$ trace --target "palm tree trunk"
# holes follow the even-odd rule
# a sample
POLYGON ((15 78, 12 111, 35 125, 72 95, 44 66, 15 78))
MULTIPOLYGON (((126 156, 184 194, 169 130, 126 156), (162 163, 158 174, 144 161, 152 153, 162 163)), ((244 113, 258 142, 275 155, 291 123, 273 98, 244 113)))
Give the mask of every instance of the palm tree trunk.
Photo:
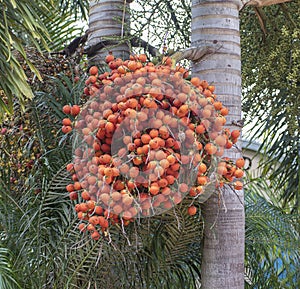
MULTIPOLYGON (((217 1, 193 0, 192 5, 192 46, 201 47, 210 44, 219 46, 217 51, 199 63, 193 65, 193 73, 216 86, 216 93, 225 106, 229 108, 231 114, 226 118, 229 125, 234 121, 241 120, 241 69, 239 23, 239 9, 242 4, 242 1, 217 1)), ((227 186, 219 196, 217 191, 203 206, 203 213, 205 220, 203 259, 201 272, 202 289, 239 289, 244 288, 244 214, 243 195, 242 191, 235 192, 227 186)), ((226 153, 228 157, 235 159, 241 156, 239 149, 232 149, 226 153)))
POLYGON ((112 51, 115 56, 123 59, 127 59, 129 55, 129 48, 127 44, 120 41, 120 37, 122 38, 128 34, 129 26, 129 14, 128 16, 129 5, 123 0, 102 0, 100 1, 90 1, 89 20, 89 35, 88 45, 91 46, 96 44, 100 42, 105 39, 112 39, 112 37, 116 36, 119 38, 115 41, 119 44, 115 45, 109 46, 101 50, 96 52, 96 54, 91 61, 95 63, 98 63, 104 60, 109 51, 112 51))

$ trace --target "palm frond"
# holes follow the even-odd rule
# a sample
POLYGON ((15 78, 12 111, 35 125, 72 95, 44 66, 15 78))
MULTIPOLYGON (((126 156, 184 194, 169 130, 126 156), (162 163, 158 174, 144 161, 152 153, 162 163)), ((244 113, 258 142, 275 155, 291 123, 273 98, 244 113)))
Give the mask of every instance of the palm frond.
POLYGON ((99 286, 99 284, 105 288, 188 288, 198 288, 200 277, 199 267, 200 261, 200 244, 203 223, 197 218, 189 217, 178 208, 168 214, 149 219, 136 220, 135 225, 128 227, 124 230, 117 227, 111 229, 109 236, 98 241, 92 241, 88 235, 84 236, 73 230, 69 230, 65 235, 64 259, 59 270, 55 274, 56 278, 51 288, 85 288, 89 286, 99 286))
POLYGON ((77 1, 71 0, 59 0, 59 5, 64 13, 68 12, 67 11, 73 14, 76 20, 79 18, 83 17, 84 20, 87 20, 87 13, 89 6, 89 1, 85 0, 75 0, 77 1))
POLYGON ((246 190, 245 196, 246 206, 246 258, 245 262, 246 266, 247 284, 246 288, 296 288, 298 280, 297 275, 297 268, 300 262, 299 239, 299 228, 297 228, 297 222, 298 216, 293 214, 289 214, 282 210, 275 197, 273 191, 263 179, 260 179, 255 182, 250 183, 246 190))
POLYGON ((11 262, 11 255, 12 253, 6 248, 0 247, 0 287, 4 289, 12 289, 21 288, 17 281, 15 272, 13 270, 11 262))
POLYGON ((43 49, 47 49, 47 40, 49 36, 46 29, 41 20, 40 15, 51 11, 47 2, 40 3, 36 2, 20 1, 16 2, 6 0, 0 4, 2 16, 4 20, 0 25, 0 35, 1 39, 0 48, 1 53, 0 62, 1 67, 0 71, 0 88, 1 92, 0 112, 2 115, 4 111, 8 112, 12 112, 12 95, 16 95, 23 107, 25 98, 32 98, 33 94, 28 84, 22 67, 11 52, 14 50, 18 51, 23 57, 31 69, 40 78, 39 72, 36 70, 27 57, 23 47, 26 42, 32 44, 40 51, 43 49), (8 98, 3 98, 4 93, 8 98))
MULTIPOLYGON (((60 51, 76 37, 83 34, 84 27, 79 27, 79 20, 82 26, 87 25, 86 20, 86 12, 87 10, 85 6, 73 8, 72 7, 66 8, 65 3, 61 3, 57 3, 52 13, 48 14, 42 16, 42 20, 51 38, 47 43, 51 51, 60 51), (80 8, 81 13, 77 12, 80 8)), ((85 5, 89 2, 85 1, 85 5)), ((59 0, 55 1, 59 2, 59 0)), ((60 1, 61 2, 65 1, 60 1)))
POLYGON ((0 81, 0 117, 4 112, 12 114, 13 108, 12 95, 16 96, 19 100, 22 109, 24 109, 25 99, 32 99, 33 93, 27 81, 26 75, 24 72, 24 66, 28 68, 39 80, 43 80, 39 71, 33 64, 25 48, 26 47, 34 47, 37 53, 41 53, 50 49, 55 51, 62 50, 64 46, 70 42, 81 30, 78 26, 77 21, 80 13, 72 13, 80 10, 83 16, 86 15, 86 11, 87 1, 79 1, 79 6, 75 5, 70 5, 70 1, 30 1, 12 1, 6 0, 1 2, 0 6, 2 15, 4 20, 0 25, 0 36, 1 40, 0 47, 0 81), (16 57, 17 52, 20 57, 16 57))

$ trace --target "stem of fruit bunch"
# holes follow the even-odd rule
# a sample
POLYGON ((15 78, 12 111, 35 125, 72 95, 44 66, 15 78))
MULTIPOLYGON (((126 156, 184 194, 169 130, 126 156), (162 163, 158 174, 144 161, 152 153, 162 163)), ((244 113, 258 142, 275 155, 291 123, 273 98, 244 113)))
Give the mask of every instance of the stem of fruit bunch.
POLYGON ((174 154, 175 157, 180 164, 182 164, 181 160, 178 158, 176 154, 174 154))
MULTIPOLYGON (((133 202, 135 203, 137 210, 141 210, 141 206, 140 205, 137 201, 135 197, 130 194, 130 195, 133 199, 134 201, 133 202)), ((140 192, 136 185, 135 186, 137 190, 138 197, 140 200, 140 192)), ((138 220, 140 220, 140 217, 138 217, 138 220)))
POLYGON ((175 217, 177 221, 177 227, 179 231, 181 228, 180 221, 177 215, 175 208, 175 205, 173 208, 175 217))
POLYGON ((122 15, 122 19, 121 34, 121 38, 125 37, 124 36, 124 25, 125 21, 126 9, 126 2, 128 1, 124 0, 123 11, 122 15))
MULTIPOLYGON (((162 80, 162 84, 165 84, 163 85, 168 86, 172 89, 174 89, 174 86, 171 84, 167 82, 163 81, 162 80)), ((156 100, 157 101, 161 103, 160 101, 156 100)), ((164 89, 166 89, 165 86, 164 89)))
POLYGON ((148 145, 149 148, 146 160, 145 164, 146 163, 150 162, 149 161, 150 155, 150 145, 148 145))
POLYGON ((107 232, 108 240, 108 244, 111 244, 112 242, 111 236, 109 232, 107 232))
POLYGON ((192 199, 190 205, 189 203, 189 207, 193 205, 198 196, 194 196, 196 197, 192 197, 194 198, 192 199))
POLYGON ((91 240, 87 238, 87 241, 82 243, 83 244, 79 245, 80 242, 84 240, 83 239, 71 246, 70 249, 74 249, 76 250, 81 248, 87 245, 90 241, 91 240))
MULTIPOLYGON (((220 209, 218 205, 218 210, 217 210, 215 219, 211 226, 209 228, 211 231, 215 226, 216 225, 218 218, 219 220, 220 209)), ((219 195, 218 193, 219 197, 219 201, 220 199, 220 195, 222 195, 222 194, 219 189, 219 195)))
POLYGON ((124 226, 124 222, 122 217, 121 219, 121 224, 122 232, 127 241, 128 245, 131 246, 131 243, 128 237, 127 236, 124 226))
MULTIPOLYGON (((193 162, 195 155, 192 155, 191 160, 189 166, 190 170, 191 168, 192 170, 193 162)), ((199 163, 195 168, 194 170, 196 171, 196 168, 197 170, 200 164, 200 161, 199 163)))
POLYGON ((152 202, 150 202, 150 208, 152 213, 154 214, 154 209, 152 205, 152 202))
MULTIPOLYGON (((138 196, 140 196, 140 192, 135 182, 134 184, 136 191, 137 189, 138 196)), ((134 199, 134 200, 136 199, 132 196, 134 199)))
POLYGON ((126 259, 122 251, 123 250, 118 249, 114 243, 112 242, 111 241, 111 245, 114 249, 114 250, 119 252, 123 259, 123 262, 126 262, 126 259))
POLYGON ((170 128, 168 124, 167 127, 168 131, 169 130, 171 136, 175 139, 175 137, 171 129, 170 128))
POLYGON ((136 156, 137 155, 133 155, 129 154, 127 156, 128 160, 122 164, 126 164, 132 161, 136 156))
POLYGON ((100 261, 100 260, 102 253, 103 243, 101 243, 99 248, 99 252, 95 265, 97 267, 100 261))
POLYGON ((223 194, 220 190, 221 189, 218 189, 219 195, 224 208, 224 212, 227 213, 227 209, 225 201, 223 194))
POLYGON ((134 223, 134 227, 135 235, 134 233, 135 239, 135 245, 136 253, 138 253, 139 243, 138 232, 137 225, 141 225, 139 224, 141 223, 137 224, 136 223, 135 221, 134 223))

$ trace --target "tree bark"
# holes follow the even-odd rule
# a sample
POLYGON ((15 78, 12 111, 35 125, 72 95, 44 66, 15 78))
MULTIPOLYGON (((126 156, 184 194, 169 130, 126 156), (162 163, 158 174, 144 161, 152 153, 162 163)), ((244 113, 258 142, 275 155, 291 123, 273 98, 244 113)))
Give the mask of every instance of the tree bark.
MULTIPOLYGON (((229 125, 233 122, 238 122, 241 118, 241 69, 239 23, 239 9, 244 4, 240 1, 218 1, 192 0, 192 46, 202 47, 209 45, 214 45, 218 46, 215 52, 211 54, 199 63, 193 63, 192 73, 215 85, 218 97, 230 111, 227 121, 229 125)), ((203 204, 202 210, 205 222, 203 249, 203 258, 201 270, 201 289, 239 289, 244 288, 244 238, 245 232, 243 195, 242 191, 235 191, 227 186, 220 192, 214 192, 208 201, 203 204)), ((241 156, 240 150, 236 148, 226 152, 227 157, 235 159, 241 156)))
POLYGON ((247 2, 246 5, 250 5, 258 7, 270 6, 271 5, 279 4, 287 2, 289 2, 292 0, 251 0, 249 1, 245 1, 243 2, 247 2))
POLYGON ((122 38, 128 34, 129 26, 129 17, 128 12, 129 8, 128 1, 120 0, 103 0, 99 1, 90 1, 89 20, 89 34, 88 45, 91 46, 96 44, 106 39, 114 39, 117 35, 118 39, 115 39, 118 44, 116 45, 110 45, 106 48, 93 53, 93 57, 88 60, 94 63, 99 63, 103 62, 105 57, 109 51, 112 51, 115 57, 119 57, 123 59, 128 59, 129 55, 129 48, 127 43, 120 41, 120 37, 122 38))

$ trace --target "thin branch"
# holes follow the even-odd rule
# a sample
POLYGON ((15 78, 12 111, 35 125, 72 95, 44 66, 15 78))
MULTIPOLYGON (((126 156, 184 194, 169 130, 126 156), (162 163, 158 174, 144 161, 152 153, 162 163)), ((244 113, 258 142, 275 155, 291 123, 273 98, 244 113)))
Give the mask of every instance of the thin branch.
POLYGON ((282 10, 288 19, 292 24, 295 29, 297 27, 297 25, 293 19, 292 18, 285 4, 283 3, 281 4, 280 5, 280 6, 282 10))
POLYGON ((266 16, 262 8, 258 7, 254 7, 254 10, 257 17, 262 31, 264 35, 264 41, 266 36, 267 35, 266 24, 266 16))
POLYGON ((171 19, 173 22, 177 30, 179 31, 181 30, 178 19, 177 18, 173 8, 170 2, 168 1, 165 2, 167 7, 170 12, 171 19))
POLYGON ((134 47, 141 47, 148 51, 151 55, 152 56, 157 56, 159 53, 158 49, 153 46, 146 41, 138 37, 134 36, 130 39, 131 46, 132 45, 134 47))

